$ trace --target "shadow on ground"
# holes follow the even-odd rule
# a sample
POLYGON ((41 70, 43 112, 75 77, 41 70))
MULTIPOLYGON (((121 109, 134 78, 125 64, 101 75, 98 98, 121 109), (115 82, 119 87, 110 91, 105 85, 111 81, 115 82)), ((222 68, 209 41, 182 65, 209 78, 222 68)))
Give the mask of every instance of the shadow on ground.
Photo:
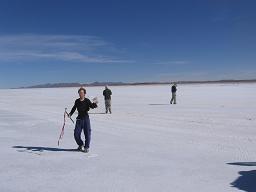
POLYGON ((234 162, 232 163, 228 163, 226 164, 232 165, 245 166, 256 166, 256 162, 234 162))
POLYGON ((153 106, 158 105, 171 105, 169 104, 148 104, 153 106))
MULTIPOLYGON (((63 151, 62 152, 64 151, 65 152, 78 151, 75 149, 71 149, 55 148, 49 147, 33 146, 14 146, 12 147, 19 150, 16 151, 21 152, 40 152, 40 153, 46 151, 59 152, 63 151)), ((39 153, 35 153, 38 154, 39 154, 39 153)))
MULTIPOLYGON (((236 180, 231 183, 231 186, 236 188, 240 190, 242 190, 248 192, 255 192, 256 190, 256 170, 252 170, 248 171, 241 171, 237 173, 240 175, 236 180)), ((226 163, 230 165, 243 166, 256 166, 256 162, 235 162, 233 163, 226 163)))
POLYGON ((89 115, 98 114, 107 114, 103 112, 97 112, 99 113, 94 112, 96 113, 93 112, 88 114, 91 114, 89 115))

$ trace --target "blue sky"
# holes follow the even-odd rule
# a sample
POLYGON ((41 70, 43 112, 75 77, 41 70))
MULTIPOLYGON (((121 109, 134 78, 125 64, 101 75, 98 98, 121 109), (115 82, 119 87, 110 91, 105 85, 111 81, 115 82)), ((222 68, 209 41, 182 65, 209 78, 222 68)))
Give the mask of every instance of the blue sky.
POLYGON ((256 78, 256 2, 252 0, 134 0, 73 0, 0 0, 0 88, 25 86, 46 83, 67 82, 120 81, 126 82, 147 81, 205 80, 234 79, 247 79, 256 78))

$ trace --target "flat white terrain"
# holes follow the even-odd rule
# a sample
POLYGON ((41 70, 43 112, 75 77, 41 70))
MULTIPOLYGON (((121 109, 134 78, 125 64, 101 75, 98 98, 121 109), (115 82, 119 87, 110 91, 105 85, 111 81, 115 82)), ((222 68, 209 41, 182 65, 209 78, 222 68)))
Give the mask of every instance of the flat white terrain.
MULTIPOLYGON (((87 87, 87 96, 91 99, 97 96, 100 102, 98 108, 90 111, 90 115, 92 130, 92 138, 90 154, 71 151, 77 147, 73 137, 74 126, 71 121, 67 120, 64 137, 61 141, 60 146, 56 146, 63 122, 63 114, 65 106, 70 110, 77 96, 77 88, 33 89, 0 90, 0 192, 7 192, 79 192, 83 191, 92 192, 152 192, 160 191, 167 192, 223 192, 246 191, 256 191, 256 119, 256 84, 217 84, 213 85, 178 85, 177 99, 178 105, 170 105, 171 87, 167 85, 155 86, 135 86, 111 87, 113 94, 113 115, 104 114, 104 103, 102 95, 103 87, 87 87)), ((72 118, 76 117, 76 112, 72 118)))

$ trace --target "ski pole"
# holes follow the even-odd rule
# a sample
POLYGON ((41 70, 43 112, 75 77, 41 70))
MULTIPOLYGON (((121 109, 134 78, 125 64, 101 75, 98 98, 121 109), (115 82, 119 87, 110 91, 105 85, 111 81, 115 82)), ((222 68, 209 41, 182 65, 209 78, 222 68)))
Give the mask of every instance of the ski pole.
POLYGON ((64 120, 63 124, 60 135, 58 141, 58 147, 60 142, 60 141, 64 135, 64 131, 66 120, 66 110, 65 108, 64 116, 64 120))
POLYGON ((65 108, 65 115, 66 113, 69 118, 73 123, 74 125, 74 120, 71 118, 67 112, 67 108, 65 108))

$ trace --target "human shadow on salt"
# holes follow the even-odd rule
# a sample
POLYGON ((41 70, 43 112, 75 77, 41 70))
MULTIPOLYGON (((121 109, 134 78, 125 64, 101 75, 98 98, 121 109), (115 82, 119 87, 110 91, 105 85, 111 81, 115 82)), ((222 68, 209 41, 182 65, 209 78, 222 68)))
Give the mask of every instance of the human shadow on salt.
POLYGON ((49 147, 33 146, 14 146, 12 147, 19 150, 16 151, 21 152, 29 152, 33 153, 38 154, 45 151, 60 152, 67 152, 78 151, 75 149, 69 149, 57 148, 49 147), (38 152, 40 153, 37 153, 38 152))
POLYGON ((148 104, 152 106, 165 105, 171 105, 169 104, 159 104, 155 103, 157 104, 148 104))
POLYGON ((228 163, 226 164, 232 165, 245 166, 256 166, 256 162, 234 162, 232 163, 228 163))
MULTIPOLYGON (((242 190, 248 192, 255 192, 256 190, 256 170, 252 170, 248 171, 242 171, 238 172, 239 176, 236 180, 231 183, 231 186, 236 188, 240 190, 242 190)), ((247 166, 256 166, 256 162, 236 162, 232 163, 227 163, 230 165, 247 166)))
POLYGON ((107 114, 103 112, 97 112, 99 113, 95 112, 91 112, 93 113, 87 113, 91 115, 92 115, 96 114, 94 115, 101 114, 107 114))

